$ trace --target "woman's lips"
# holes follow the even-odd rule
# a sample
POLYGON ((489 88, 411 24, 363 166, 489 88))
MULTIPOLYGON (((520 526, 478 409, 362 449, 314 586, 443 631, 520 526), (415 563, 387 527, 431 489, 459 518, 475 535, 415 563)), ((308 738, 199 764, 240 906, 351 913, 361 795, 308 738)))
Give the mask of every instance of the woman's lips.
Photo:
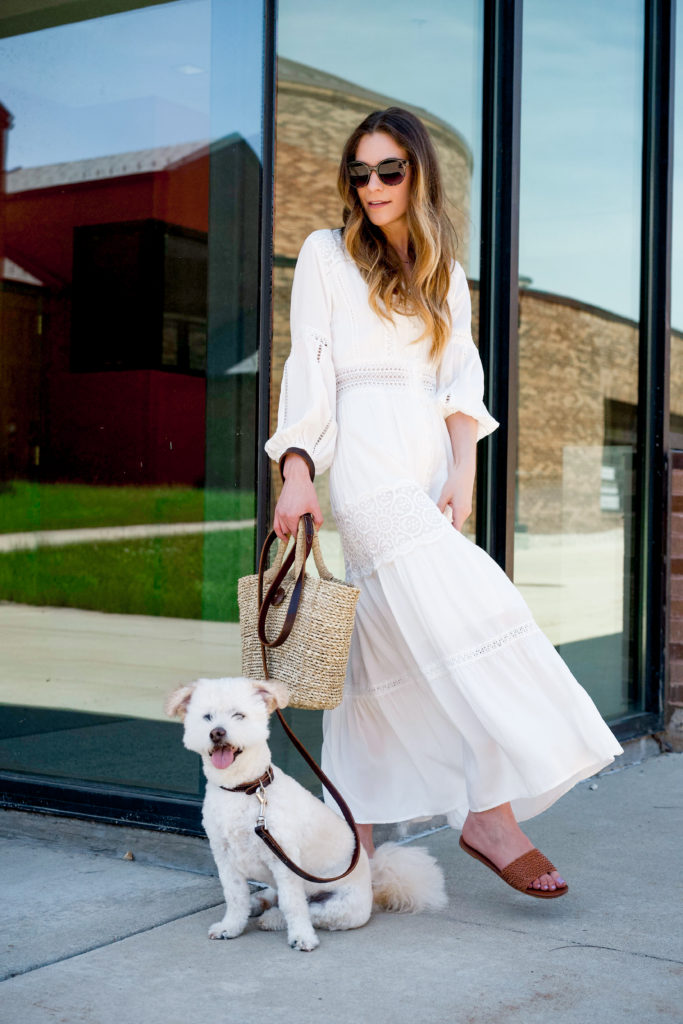
POLYGON ((390 201, 370 201, 367 205, 374 207, 378 207, 383 205, 387 205, 390 201))

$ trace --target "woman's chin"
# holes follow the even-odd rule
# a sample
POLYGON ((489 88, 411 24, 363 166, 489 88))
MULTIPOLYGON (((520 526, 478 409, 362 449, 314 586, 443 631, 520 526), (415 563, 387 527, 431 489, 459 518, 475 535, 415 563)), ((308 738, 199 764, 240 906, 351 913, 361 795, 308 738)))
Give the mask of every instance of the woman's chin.
POLYGON ((366 215, 371 223, 375 226, 380 228, 384 228, 391 224, 396 219, 390 214, 383 210, 366 210, 366 215))

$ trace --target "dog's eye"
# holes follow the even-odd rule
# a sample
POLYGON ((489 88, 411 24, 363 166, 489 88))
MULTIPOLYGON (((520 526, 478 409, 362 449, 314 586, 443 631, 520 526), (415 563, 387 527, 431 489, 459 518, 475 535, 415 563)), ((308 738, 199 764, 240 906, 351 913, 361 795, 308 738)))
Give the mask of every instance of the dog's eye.
POLYGON ((204 720, 205 720, 210 722, 212 719, 212 714, 208 713, 203 716, 204 720))
POLYGON ((237 712, 232 715, 232 717, 237 719, 240 720, 244 719, 244 714, 237 712))

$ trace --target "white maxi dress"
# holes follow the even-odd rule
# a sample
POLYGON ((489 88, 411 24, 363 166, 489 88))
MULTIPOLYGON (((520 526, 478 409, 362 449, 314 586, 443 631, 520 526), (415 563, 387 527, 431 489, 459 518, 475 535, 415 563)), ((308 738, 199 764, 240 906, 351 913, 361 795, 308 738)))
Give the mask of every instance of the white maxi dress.
POLYGON ((268 456, 277 461, 289 446, 307 450, 319 474, 329 468, 331 505, 343 546, 348 580, 361 588, 342 705, 323 714, 322 766, 345 797, 357 821, 382 824, 445 813, 452 827, 461 827, 469 810, 482 811, 509 801, 518 821, 540 813, 578 782, 609 764, 622 750, 591 700, 534 619, 527 603, 497 562, 454 527, 436 505, 453 458, 445 417, 459 411, 478 420, 478 441, 500 425, 485 408, 482 364, 471 334, 471 304, 465 270, 455 261, 451 281, 452 336, 437 374, 429 360, 430 338, 411 344, 420 334, 420 318, 394 313, 392 323, 371 311, 366 283, 344 246, 340 229, 322 229, 307 236, 296 264, 291 301, 291 352, 285 366, 276 432, 265 445, 268 456))

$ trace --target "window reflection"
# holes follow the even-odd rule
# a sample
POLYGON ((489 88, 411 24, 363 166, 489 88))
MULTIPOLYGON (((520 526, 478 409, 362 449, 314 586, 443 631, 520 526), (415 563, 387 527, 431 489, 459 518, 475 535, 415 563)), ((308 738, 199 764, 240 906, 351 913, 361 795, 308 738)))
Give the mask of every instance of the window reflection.
MULTIPOLYGON (((371 111, 394 105, 409 107, 426 123, 438 151, 451 214, 460 241, 457 257, 472 281, 473 333, 477 340, 478 316, 478 239, 480 123, 479 96, 482 4, 474 1, 447 8, 439 2, 427 2, 417 16, 414 5, 401 0, 392 6, 391 17, 355 0, 338 9, 315 6, 304 0, 281 0, 279 18, 274 254, 274 319, 271 388, 271 433, 275 430, 283 366, 290 349, 289 302, 294 267, 300 246, 311 230, 342 225, 341 206, 336 187, 337 166, 345 140, 358 123, 371 111)), ((343 579, 344 562, 329 503, 327 473, 316 482, 324 520, 321 539, 328 567, 343 579)), ((272 472, 273 507, 281 487, 279 472, 272 472)), ((473 534, 476 514, 474 510, 463 531, 473 534)))
POLYGON ((610 5, 531 0, 524 9, 520 232, 520 278, 518 465, 515 528, 515 580, 542 626, 605 716, 616 717, 639 707, 639 695, 634 691, 632 654, 633 514, 636 432, 639 266, 642 49, 643 4, 630 0, 616 13, 610 5))
POLYGON ((179 680, 241 671, 235 580, 253 569, 255 530, 256 383, 262 38, 263 11, 257 3, 247 10, 231 0, 212 12, 211 0, 182 0, 0 40, 1 225, 0 240, 0 627, 5 638, 6 666, 0 680, 8 725, 0 738, 0 768, 197 794, 200 774, 196 759, 179 757, 177 727, 164 721, 163 698, 179 680))

